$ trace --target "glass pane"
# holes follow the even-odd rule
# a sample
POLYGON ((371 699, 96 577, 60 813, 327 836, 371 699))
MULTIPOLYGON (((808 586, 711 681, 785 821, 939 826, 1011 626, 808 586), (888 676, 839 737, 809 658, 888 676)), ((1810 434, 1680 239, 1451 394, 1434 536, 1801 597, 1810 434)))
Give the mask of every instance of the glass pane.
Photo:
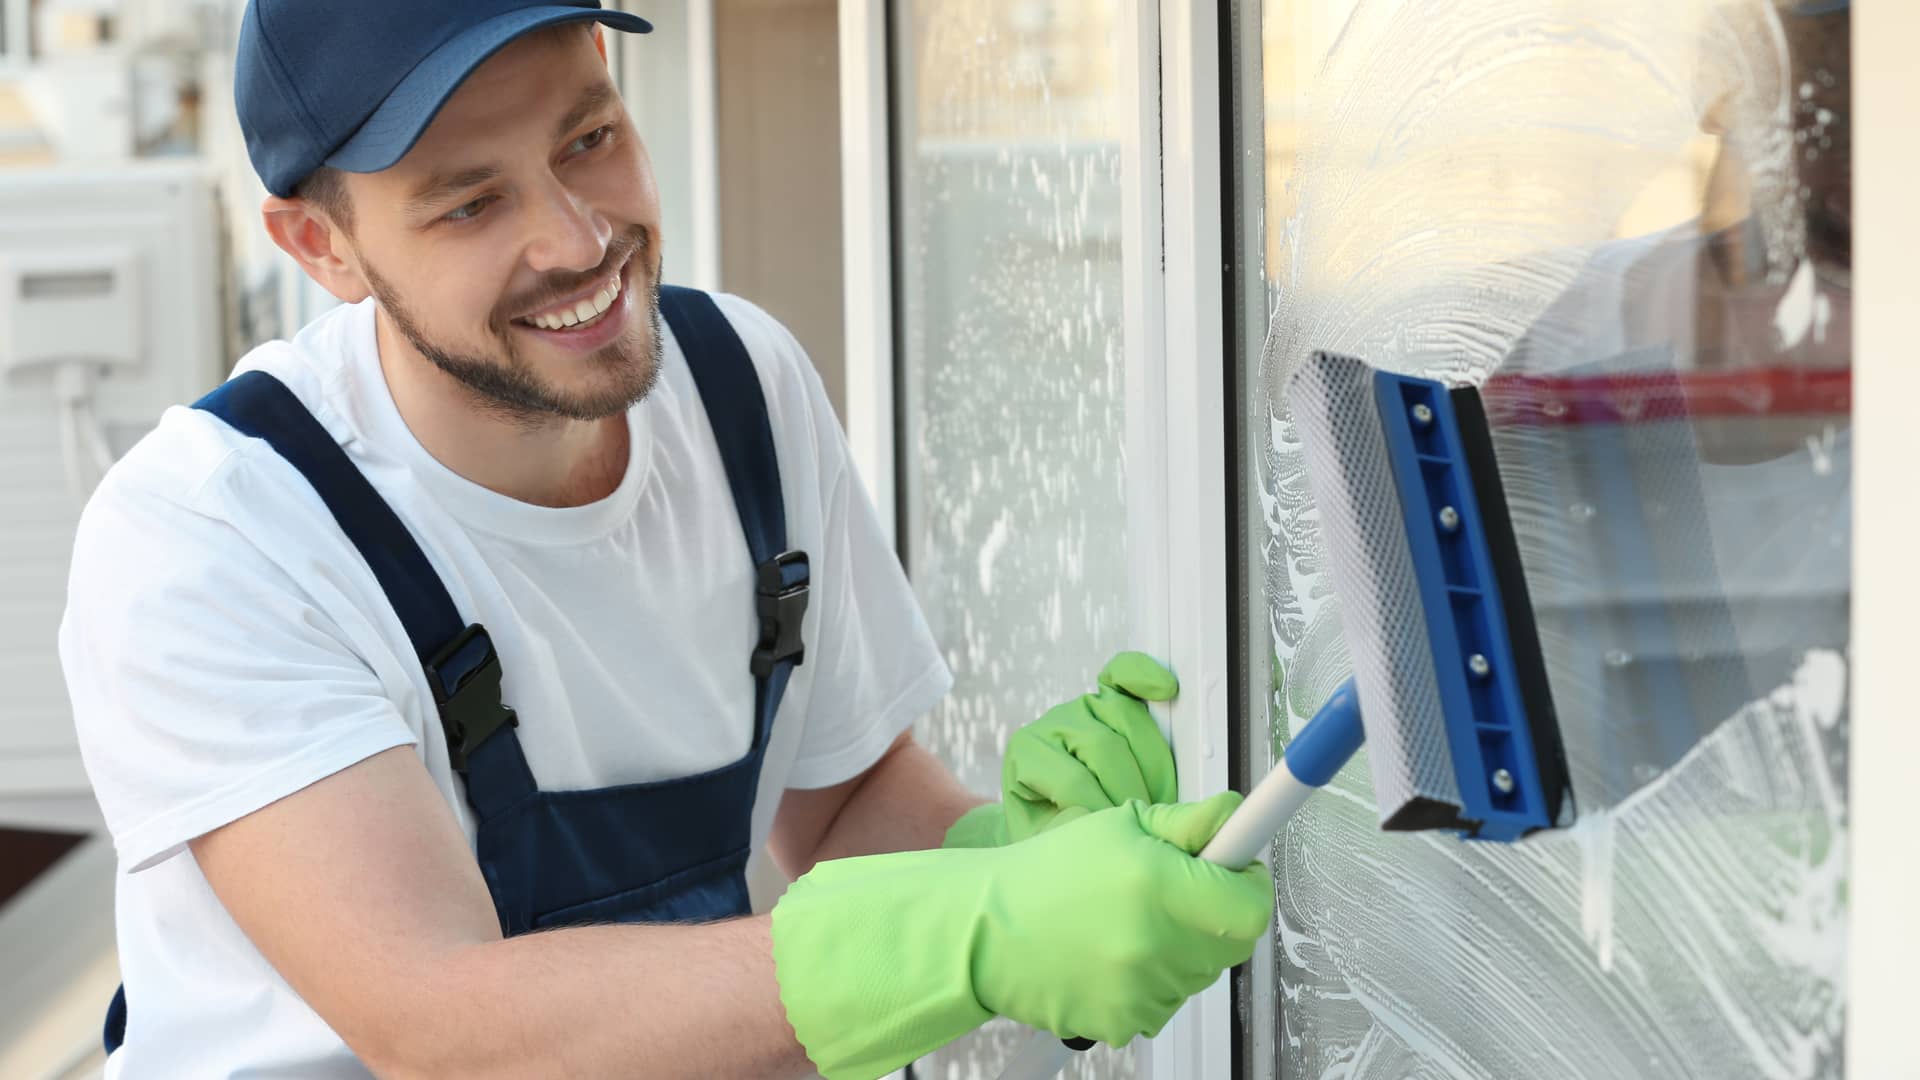
POLYGON ((1257 49, 1264 90, 1257 198, 1271 328, 1254 387, 1253 459, 1265 522, 1246 577, 1263 589, 1274 677, 1251 698, 1275 754, 1350 669, 1298 440, 1280 386, 1312 350, 1352 353, 1384 368, 1483 385, 1574 780, 1577 824, 1509 846, 1379 830, 1364 753, 1294 820, 1272 853, 1278 905, 1269 1059, 1253 1072, 1291 1077, 1838 1077, 1844 1026, 1851 333, 1848 6, 1845 0, 1576 0, 1414 3, 1391 0, 1267 0, 1257 49))
MULTIPOLYGON (((956 677, 955 691, 917 734, 977 792, 997 792, 1000 753, 1010 732, 1061 699, 1088 687, 1106 657, 1123 646, 1127 626, 1119 134, 1123 119, 1115 33, 1129 6, 1118 2, 918 0, 895 9, 899 304, 902 333, 901 493, 904 552, 918 595, 956 677)), ((993 1076, 1015 1043, 1011 1027, 995 1027, 917 1066, 919 1077, 993 1076)), ((1084 1056, 1074 1069, 1081 1076, 1130 1076, 1126 1057, 1102 1051, 1084 1056)))

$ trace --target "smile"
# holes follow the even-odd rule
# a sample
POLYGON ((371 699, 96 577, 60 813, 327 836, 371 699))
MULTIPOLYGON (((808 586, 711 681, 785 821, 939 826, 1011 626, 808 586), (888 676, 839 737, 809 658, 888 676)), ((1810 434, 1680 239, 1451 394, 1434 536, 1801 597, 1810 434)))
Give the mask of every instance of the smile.
POLYGON ((601 320, 614 305, 623 290, 622 274, 624 265, 605 282, 577 297, 532 314, 520 317, 517 321, 545 330, 557 330, 589 327, 601 320))

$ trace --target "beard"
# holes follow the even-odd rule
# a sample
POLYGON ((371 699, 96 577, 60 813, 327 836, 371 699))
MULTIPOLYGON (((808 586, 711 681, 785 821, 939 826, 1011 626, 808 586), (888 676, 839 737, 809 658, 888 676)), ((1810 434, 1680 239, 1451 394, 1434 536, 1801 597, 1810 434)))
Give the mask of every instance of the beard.
POLYGON ((360 262, 369 287, 397 331, 424 357, 466 389, 481 408, 522 426, 539 426, 552 419, 593 421, 624 413, 648 395, 659 378, 664 326, 659 305, 658 265, 646 226, 635 226, 611 243, 602 265, 587 273, 552 276, 530 297, 523 295, 502 303, 488 320, 487 331, 498 344, 492 353, 450 347, 429 337, 394 287, 361 256, 360 262), (647 334, 645 342, 634 342, 631 330, 579 361, 601 377, 593 390, 576 392, 563 389, 542 376, 522 354, 508 327, 512 317, 503 312, 531 310, 543 306, 536 297, 560 297, 605 277, 630 256, 635 264, 627 288, 640 287, 647 334))

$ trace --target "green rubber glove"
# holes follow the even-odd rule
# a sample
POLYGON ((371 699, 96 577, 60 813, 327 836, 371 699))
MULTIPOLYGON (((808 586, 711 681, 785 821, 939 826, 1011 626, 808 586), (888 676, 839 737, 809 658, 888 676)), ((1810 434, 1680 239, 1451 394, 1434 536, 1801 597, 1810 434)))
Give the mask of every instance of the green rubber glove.
POLYGON ((1171 700, 1179 691, 1176 676, 1150 657, 1138 652, 1122 652, 1109 661, 1098 677, 1098 690, 1055 707, 1011 736, 1003 759, 1002 792, 1008 842, 1017 842, 1089 812, 1137 800, 1148 803, 1168 803, 1177 797, 1175 765, 1171 750, 1145 702, 1171 700))
POLYGON ((947 831, 942 844, 942 848, 975 848, 1000 846, 1010 842, 1004 808, 1000 803, 990 803, 975 807, 962 815, 947 831))
POLYGON ((1259 863, 1235 872, 1194 858, 1239 803, 1239 795, 1229 792, 1198 803, 1149 805, 1137 802, 1088 814, 1024 842, 999 847, 906 852, 823 862, 793 884, 772 911, 773 955, 788 1020, 816 1067, 830 1080, 878 1077, 959 1037, 997 1013, 1066 1036, 1083 1036, 1116 1046, 1159 1031, 1185 1000, 1249 957, 1272 916, 1273 884, 1259 863))

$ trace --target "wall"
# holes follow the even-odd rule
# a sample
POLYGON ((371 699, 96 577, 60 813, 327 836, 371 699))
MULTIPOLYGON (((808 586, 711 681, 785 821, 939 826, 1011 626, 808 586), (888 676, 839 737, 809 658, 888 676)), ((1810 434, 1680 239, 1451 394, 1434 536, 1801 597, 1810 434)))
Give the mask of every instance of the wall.
POLYGON ((717 83, 721 287, 754 300, 786 325, 806 349, 844 421, 845 412, 839 104, 838 31, 835 0, 717 0, 714 35, 717 83))

